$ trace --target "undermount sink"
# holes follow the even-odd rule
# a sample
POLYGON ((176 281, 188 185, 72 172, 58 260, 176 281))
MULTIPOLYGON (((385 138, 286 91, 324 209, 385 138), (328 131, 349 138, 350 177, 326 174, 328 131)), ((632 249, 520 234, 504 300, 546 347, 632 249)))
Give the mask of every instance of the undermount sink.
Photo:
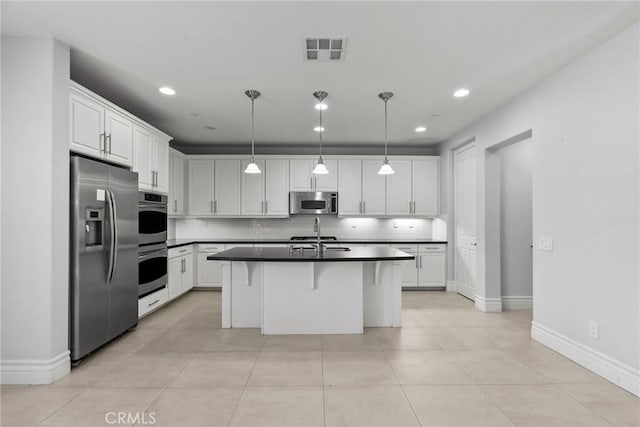
POLYGON ((343 247, 328 247, 324 249, 327 251, 351 251, 351 248, 343 247))

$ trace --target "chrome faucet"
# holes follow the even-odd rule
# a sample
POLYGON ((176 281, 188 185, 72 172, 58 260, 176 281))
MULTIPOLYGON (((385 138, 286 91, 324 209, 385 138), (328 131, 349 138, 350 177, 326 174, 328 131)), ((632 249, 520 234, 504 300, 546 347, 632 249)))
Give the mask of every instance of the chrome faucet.
POLYGON ((321 242, 321 235, 320 218, 316 217, 314 221, 314 226, 313 231, 318 234, 317 235, 317 245, 316 243, 318 254, 322 253, 324 250, 324 246, 321 242))

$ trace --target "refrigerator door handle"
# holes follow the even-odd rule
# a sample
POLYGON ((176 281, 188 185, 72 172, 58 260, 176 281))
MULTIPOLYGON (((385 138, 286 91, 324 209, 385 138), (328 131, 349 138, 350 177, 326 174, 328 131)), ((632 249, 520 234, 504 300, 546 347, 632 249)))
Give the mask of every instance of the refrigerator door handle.
POLYGON ((109 196, 111 219, 111 224, 112 236, 110 248, 110 256, 109 269, 108 282, 111 282, 116 268, 117 262, 117 250, 118 252, 117 244, 118 238, 117 215, 117 210, 114 193, 108 189, 107 193, 109 196))
POLYGON ((109 231, 109 244, 108 263, 109 261, 107 272, 107 283, 110 283, 113 273, 113 264, 115 244, 115 233, 114 229, 115 217, 113 210, 112 198, 111 193, 108 189, 105 192, 107 200, 108 215, 109 231))

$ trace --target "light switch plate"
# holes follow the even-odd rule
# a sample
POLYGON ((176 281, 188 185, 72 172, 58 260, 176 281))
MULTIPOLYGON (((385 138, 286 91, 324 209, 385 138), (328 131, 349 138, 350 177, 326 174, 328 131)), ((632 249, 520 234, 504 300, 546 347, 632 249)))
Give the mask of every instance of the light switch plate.
POLYGON ((539 240, 539 248, 540 250, 551 251, 553 250, 553 239, 550 237, 541 237, 539 240))

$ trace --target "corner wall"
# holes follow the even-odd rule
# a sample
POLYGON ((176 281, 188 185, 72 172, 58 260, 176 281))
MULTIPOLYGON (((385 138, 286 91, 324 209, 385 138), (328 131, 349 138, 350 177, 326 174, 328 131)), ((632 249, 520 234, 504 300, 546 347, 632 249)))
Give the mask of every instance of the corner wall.
MULTIPOLYGON (((532 337, 537 340, 640 396, 639 360, 640 356, 640 249, 640 143, 640 26, 635 24, 553 74, 503 107, 443 143, 441 147, 441 175, 442 212, 448 220, 449 235, 453 236, 452 187, 452 150, 475 137, 477 166, 478 289, 482 298, 500 296, 500 283, 492 281, 484 263, 487 256, 485 235, 495 232, 486 217, 485 186, 488 148, 528 131, 532 131, 533 157, 533 287, 534 303, 532 337), (553 251, 540 251, 538 244, 540 237, 552 237, 553 251), (589 337, 589 321, 599 325, 599 339, 589 337)), ((452 278, 453 266, 449 264, 448 271, 452 278)))
POLYGON ((69 105, 68 101, 69 69, 69 48, 50 38, 24 38, 2 37, 2 116, 1 197, 2 201, 1 238, 2 269, 1 274, 1 329, 0 370, 2 383, 39 384, 52 382, 68 373, 70 368, 68 345, 69 183, 69 105))

